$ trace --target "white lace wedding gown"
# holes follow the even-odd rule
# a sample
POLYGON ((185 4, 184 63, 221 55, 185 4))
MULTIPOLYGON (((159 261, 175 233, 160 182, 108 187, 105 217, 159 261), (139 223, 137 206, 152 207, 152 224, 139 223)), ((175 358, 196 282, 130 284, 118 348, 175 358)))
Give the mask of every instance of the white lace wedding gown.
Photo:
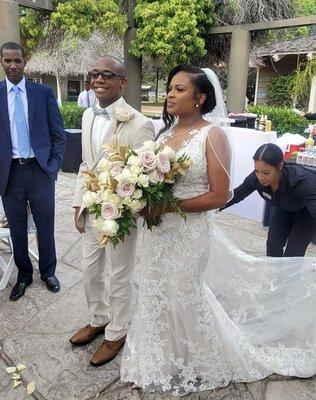
MULTIPOLYGON (((172 213, 164 215, 162 224, 151 231, 145 229, 141 245, 138 249, 139 264, 137 273, 138 299, 122 356, 121 381, 133 382, 147 391, 156 391, 179 395, 226 386, 230 382, 247 382, 261 379, 273 373, 291 376, 308 377, 315 374, 316 275, 314 258, 255 258, 241 251, 223 235, 214 222, 215 212, 188 213, 186 223, 179 215, 172 213)), ((186 176, 181 178, 174 187, 175 196, 179 198, 191 198, 209 191, 206 158, 206 138, 210 127, 204 127, 177 153, 189 155, 193 163, 186 176)))

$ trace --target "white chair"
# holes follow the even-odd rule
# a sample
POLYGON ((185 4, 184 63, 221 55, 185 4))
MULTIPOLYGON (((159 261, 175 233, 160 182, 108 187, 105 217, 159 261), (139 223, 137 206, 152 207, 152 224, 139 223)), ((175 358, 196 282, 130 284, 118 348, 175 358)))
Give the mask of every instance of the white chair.
MULTIPOLYGON (((0 282, 0 290, 5 289, 15 266, 13 252, 13 247, 10 233, 10 229, 5 227, 0 227, 0 242, 9 248, 10 255, 8 262, 4 258, 0 253, 0 268, 3 272, 0 282)), ((37 234, 34 222, 31 213, 29 213, 28 222, 28 234, 32 234, 36 235, 37 234)), ((38 255, 29 248, 29 255, 32 260, 38 262, 38 255)), ((0 214, 4 214, 1 198, 0 199, 0 214)))

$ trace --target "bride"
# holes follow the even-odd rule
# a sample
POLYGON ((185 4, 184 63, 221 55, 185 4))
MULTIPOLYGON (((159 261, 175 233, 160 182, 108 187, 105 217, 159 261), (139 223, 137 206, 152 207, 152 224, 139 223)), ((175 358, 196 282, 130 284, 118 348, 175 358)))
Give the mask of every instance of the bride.
POLYGON ((175 150, 178 156, 186 153, 193 162, 186 176, 180 178, 174 186, 174 193, 187 213, 186 222, 171 209, 164 214, 162 225, 143 232, 143 240, 139 250, 139 269, 137 275, 138 299, 123 354, 121 369, 121 381, 131 382, 147 391, 158 391, 180 396, 192 392, 207 390, 227 385, 231 382, 248 382, 261 379, 273 373, 292 376, 308 377, 316 373, 315 356, 315 309, 316 275, 314 258, 256 258, 248 255, 237 248, 228 240, 214 223, 216 211, 231 198, 233 183, 231 178, 232 160, 228 131, 205 120, 202 116, 222 107, 221 116, 225 116, 220 86, 212 71, 184 65, 177 67, 170 72, 168 80, 168 93, 163 114, 165 125, 158 139, 162 144, 175 150))

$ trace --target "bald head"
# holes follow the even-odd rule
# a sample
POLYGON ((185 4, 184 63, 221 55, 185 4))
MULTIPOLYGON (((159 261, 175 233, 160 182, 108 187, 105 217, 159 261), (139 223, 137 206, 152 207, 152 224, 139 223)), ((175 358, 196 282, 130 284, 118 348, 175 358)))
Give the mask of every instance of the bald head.
POLYGON ((98 67, 98 66, 106 64, 111 72, 113 72, 117 74, 125 77, 126 73, 126 69, 124 64, 122 61, 115 57, 110 55, 105 55, 97 60, 94 67, 98 67))

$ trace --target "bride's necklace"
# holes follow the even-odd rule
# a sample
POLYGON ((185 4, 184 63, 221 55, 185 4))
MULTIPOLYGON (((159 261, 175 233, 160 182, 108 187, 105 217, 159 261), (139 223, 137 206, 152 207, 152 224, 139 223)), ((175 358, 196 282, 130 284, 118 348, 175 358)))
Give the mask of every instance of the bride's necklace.
POLYGON ((200 119, 199 121, 198 121, 192 126, 182 132, 176 133, 175 131, 175 127, 173 127, 171 133, 172 131, 172 136, 182 136, 182 135, 190 133, 201 121, 200 119))

